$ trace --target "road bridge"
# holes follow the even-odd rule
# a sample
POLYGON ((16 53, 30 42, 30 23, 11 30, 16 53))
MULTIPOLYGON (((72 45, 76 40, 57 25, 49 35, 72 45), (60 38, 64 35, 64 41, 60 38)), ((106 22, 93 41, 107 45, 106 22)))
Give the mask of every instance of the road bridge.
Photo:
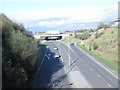
POLYGON ((40 39, 43 37, 46 37, 44 38, 49 37, 54 37, 62 39, 70 35, 68 34, 34 34, 33 36, 35 37, 33 38, 40 39))

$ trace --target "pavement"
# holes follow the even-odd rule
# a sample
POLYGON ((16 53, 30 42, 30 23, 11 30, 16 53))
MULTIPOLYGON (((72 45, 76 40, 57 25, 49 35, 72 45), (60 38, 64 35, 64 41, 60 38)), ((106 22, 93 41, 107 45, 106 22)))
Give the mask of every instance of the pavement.
POLYGON ((69 82, 70 80, 72 84, 73 83, 72 89, 73 88, 91 88, 91 87, 88 82, 87 82, 85 78, 78 70, 75 63, 71 60, 74 59, 76 59, 76 57, 70 57, 73 56, 70 52, 71 52, 70 49, 65 49, 63 44, 62 46, 60 42, 54 42, 52 43, 56 44, 59 49, 60 53, 62 57, 62 59, 61 59, 63 62, 65 66, 65 68, 64 66, 65 70, 69 77, 69 82))
POLYGON ((35 88, 118 88, 118 78, 114 75, 108 70, 93 58, 85 52, 82 50, 73 45, 69 45, 69 46, 59 41, 53 41, 51 42, 47 41, 48 47, 49 48, 42 47, 43 53, 42 57, 43 55, 42 64, 40 62, 38 66, 38 71, 36 81, 34 87, 35 88), (58 53, 62 56, 59 58, 54 58, 54 54, 56 53, 58 53), (58 50, 54 50, 54 46, 58 48, 58 50))
MULTIPOLYGON (((78 68, 77 69, 80 73, 80 75, 84 76, 84 80, 88 82, 85 84, 93 88, 118 88, 118 78, 107 69, 98 62, 93 58, 87 54, 87 53, 73 45, 69 46, 69 47, 64 44, 60 42, 54 42, 55 44, 59 44, 57 45, 61 47, 58 48, 63 48, 63 49, 61 53, 67 52, 70 56, 70 60, 68 59, 69 60, 65 60, 65 62, 68 61, 66 64, 68 64, 71 59, 76 65, 74 65, 78 68)), ((66 68, 68 68, 68 65, 66 65, 66 68)), ((80 85, 79 87, 81 87, 80 85)))
POLYGON ((59 53, 59 51, 58 50, 54 50, 54 47, 57 47, 52 44, 53 43, 47 42, 48 44, 48 48, 46 47, 40 46, 41 49, 43 53, 42 55, 42 59, 38 64, 38 69, 36 75, 36 77, 34 83, 33 88, 71 88, 70 82, 69 81, 68 76, 65 71, 63 67, 64 67, 63 63, 61 62, 60 58, 54 58, 55 53, 59 53))
POLYGON ((81 75, 83 74, 79 74, 81 73, 77 70, 75 71, 71 71, 69 74, 70 78, 74 85, 74 88, 91 88, 91 87, 87 81, 84 77, 84 76, 81 75))

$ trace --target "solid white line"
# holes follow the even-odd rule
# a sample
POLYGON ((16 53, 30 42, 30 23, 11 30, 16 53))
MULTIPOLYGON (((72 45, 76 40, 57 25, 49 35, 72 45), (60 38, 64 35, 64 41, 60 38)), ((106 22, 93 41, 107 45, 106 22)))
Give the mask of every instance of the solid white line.
POLYGON ((112 85, 108 84, 109 87, 112 87, 110 86, 112 85))
POLYGON ((91 68, 90 70, 92 71, 94 69, 91 68))
MULTIPOLYGON (((66 73, 68 72, 66 68, 65 67, 64 65, 65 74, 66 73)), ((58 48, 58 52, 61 53, 61 50, 59 49, 58 48)), ((62 57, 61 56, 61 61, 64 62, 62 57)), ((70 75, 68 79, 70 83, 71 79, 70 81, 70 75)), ((73 85, 70 87, 75 88, 75 86, 73 85)), ((66 51, 64 52, 68 53, 66 51)), ((59 45, 59 47, 60 47, 60 46, 59 45)), ((61 54, 61 55, 62 55, 63 54, 61 54)), ((67 55, 68 55, 69 54, 67 54, 67 55)))
POLYGON ((38 74, 42 64, 43 64, 47 51, 47 50, 46 48, 45 54, 42 60, 42 61, 39 66, 37 73, 38 74))
POLYGON ((100 75, 97 75, 97 77, 100 77, 100 75))
POLYGON ((110 87, 113 87, 109 84, 108 83, 103 77, 102 77, 99 78, 103 79, 106 84, 110 87))
MULTIPOLYGON (((60 56, 61 54, 62 56, 61 51, 59 48, 58 51, 60 54, 60 56)), ((61 56, 61 61, 64 62, 62 57, 61 56)), ((65 71, 67 71, 65 67, 64 66, 65 71)), ((59 47, 60 47, 60 46, 59 45, 59 47)))
POLYGON ((110 71, 110 70, 103 66, 103 65, 90 55, 80 48, 79 48, 76 46, 74 47, 76 47, 82 51, 84 53, 89 57, 90 57, 92 61, 96 62, 96 63, 107 71, 117 79, 119 78, 110 71))

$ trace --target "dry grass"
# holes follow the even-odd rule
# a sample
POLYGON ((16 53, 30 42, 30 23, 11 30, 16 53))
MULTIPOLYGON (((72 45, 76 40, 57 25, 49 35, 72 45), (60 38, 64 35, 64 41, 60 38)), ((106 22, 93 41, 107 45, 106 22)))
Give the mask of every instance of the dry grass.
MULTIPOLYGON (((97 34, 95 33, 90 36, 90 38, 89 38, 85 40, 84 40, 80 43, 78 44, 84 45, 84 48, 85 46, 88 51, 88 47, 90 51, 91 49, 91 52, 105 61, 109 64, 116 68, 117 69, 119 69, 120 71, 120 68, 118 66, 120 65, 120 61, 118 59, 119 54, 118 51, 118 44, 119 46, 118 41, 118 29, 117 27, 114 27, 105 29, 103 28, 98 30, 97 33, 97 34), (94 35, 97 35, 97 39, 96 36, 94 35), (96 45, 97 47, 97 48, 95 47, 96 45)), ((63 42, 68 43, 73 42, 79 39, 75 39, 74 37, 68 37, 64 39, 63 42)))
POLYGON ((65 38, 62 40, 62 41, 67 44, 78 40, 80 39, 74 38, 73 36, 69 36, 65 38))
POLYGON ((95 35, 94 33, 89 39, 82 41, 84 42, 86 47, 88 47, 86 48, 90 47, 92 52, 93 50, 94 52, 99 54, 101 56, 106 58, 106 62, 110 63, 109 62, 119 63, 118 58, 118 28, 116 27, 111 27, 113 28, 102 29, 98 30, 98 33, 102 33, 102 35, 98 38, 94 38, 94 34, 95 35), (99 47, 97 49, 93 49, 93 44, 95 44, 99 47))

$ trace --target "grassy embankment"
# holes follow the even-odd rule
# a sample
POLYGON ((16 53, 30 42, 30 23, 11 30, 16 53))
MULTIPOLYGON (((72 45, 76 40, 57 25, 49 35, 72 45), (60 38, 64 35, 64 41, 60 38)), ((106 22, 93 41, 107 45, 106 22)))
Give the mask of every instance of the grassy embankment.
MULTIPOLYGON (((96 34, 91 35, 88 39, 86 39, 81 42, 77 42, 77 44, 75 44, 79 47, 80 46, 87 50, 90 49, 92 50, 90 52, 94 54, 96 56, 100 58, 115 68, 119 70, 120 70, 120 67, 118 67, 120 64, 120 62, 118 60, 118 53, 119 55, 118 50, 118 28, 116 27, 112 27, 114 28, 100 29, 96 32, 98 33, 96 34)), ((65 41, 64 39, 63 41, 65 41)))
POLYGON ((38 47, 37 41, 30 36, 27 32, 23 26, 16 23, 7 18, 4 14, 0 14, 0 20, 2 24, 0 27, 1 29, 2 27, 2 87, 5 88, 31 88, 32 86, 33 80, 36 70, 37 63, 40 57, 40 49, 38 47))
MULTIPOLYGON (((83 49, 86 53, 86 50, 90 52, 90 53, 87 54, 93 53, 92 54, 98 57, 102 60, 103 60, 108 63, 108 64, 112 66, 118 70, 120 71, 120 66, 119 68, 120 64, 112 61, 108 60, 108 57, 100 55, 100 53, 97 53, 93 51, 89 51, 87 47, 84 46, 77 42, 76 44, 79 48, 83 48, 83 49)), ((112 70, 108 67, 102 62, 98 60, 98 62, 99 62, 111 71, 116 75, 119 77, 120 77, 120 74, 117 73, 112 70)))
POLYGON ((77 39, 72 36, 69 36, 67 37, 62 40, 61 41, 67 44, 68 44, 75 41, 80 40, 78 39, 77 39))

